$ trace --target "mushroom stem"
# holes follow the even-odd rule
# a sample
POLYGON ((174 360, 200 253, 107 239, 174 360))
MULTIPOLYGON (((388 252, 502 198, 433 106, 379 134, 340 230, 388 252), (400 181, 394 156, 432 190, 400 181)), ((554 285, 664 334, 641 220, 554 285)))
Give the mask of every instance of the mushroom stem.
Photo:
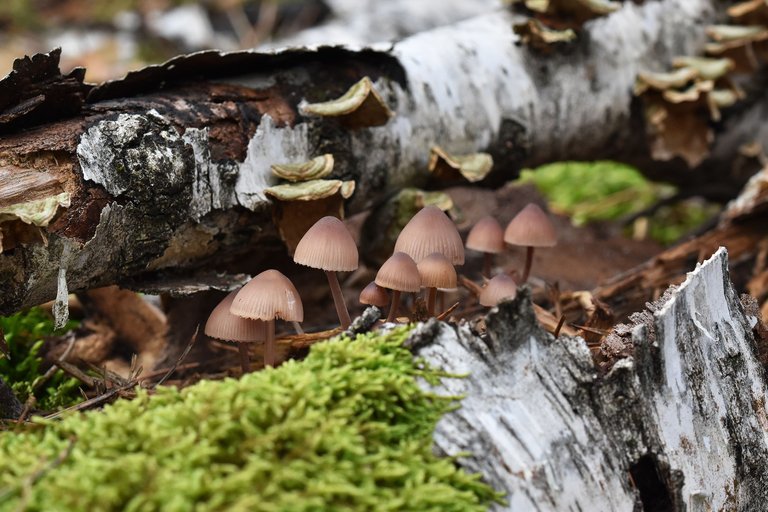
POLYGON ((527 248, 525 265, 523 274, 521 280, 521 285, 527 282, 532 264, 534 250, 534 246, 528 246, 527 248))
POLYGON ((276 354, 275 327, 275 319, 267 321, 266 337, 264 349, 264 367, 270 366, 274 367, 277 359, 276 354))
POLYGON ((339 283, 335 271, 325 271, 329 283, 338 317, 342 328, 347 329, 351 323, 351 319, 345 303, 339 283))
POLYGON ((248 348, 248 344, 243 342, 238 343, 241 366, 243 375, 250 371, 250 357, 248 348))
POLYGON ((491 271, 493 262, 493 253, 484 252, 483 268, 482 272, 483 276, 490 279, 491 275, 491 271))
POLYGON ((400 302, 400 296, 401 292, 397 290, 393 290, 393 291, 389 313, 387 317, 386 322, 394 322, 395 320, 399 302, 400 302))
POLYGON ((438 310, 442 312, 445 311, 445 292, 441 291, 438 291, 437 296, 437 306, 438 310))
POLYGON ((429 287, 427 290, 427 311, 430 316, 434 316, 435 312, 435 301, 437 292, 437 288, 433 287, 429 287))
POLYGON ((297 335, 301 335, 305 334, 302 328, 300 323, 296 321, 293 321, 292 324, 297 335))

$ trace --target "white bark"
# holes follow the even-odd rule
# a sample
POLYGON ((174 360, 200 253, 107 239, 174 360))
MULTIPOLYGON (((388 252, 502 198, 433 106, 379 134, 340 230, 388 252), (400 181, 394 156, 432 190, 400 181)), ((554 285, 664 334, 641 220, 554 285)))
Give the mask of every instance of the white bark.
POLYGON ((488 483, 508 494, 505 510, 563 511, 568 510, 764 510, 768 491, 768 427, 765 373, 756 358, 752 327, 757 320, 745 314, 728 277, 727 254, 723 248, 696 269, 678 289, 670 290, 632 330, 630 343, 634 344, 635 356, 617 362, 606 376, 599 375, 584 341, 579 338, 554 338, 537 327, 525 293, 520 300, 504 303, 487 317, 488 335, 478 337, 465 325, 455 328, 432 322, 421 327, 409 340, 430 365, 467 378, 449 379, 435 391, 464 398, 461 407, 440 421, 434 438, 437 449, 444 453, 471 452, 459 462, 468 469, 482 473, 488 483))

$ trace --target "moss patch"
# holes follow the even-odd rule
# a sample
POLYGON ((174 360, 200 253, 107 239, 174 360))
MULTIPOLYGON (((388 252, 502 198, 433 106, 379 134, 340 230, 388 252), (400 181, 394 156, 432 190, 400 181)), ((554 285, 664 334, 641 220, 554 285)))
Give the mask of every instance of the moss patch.
POLYGON ((420 365, 401 344, 409 332, 404 328, 384 336, 325 342, 313 347, 306 361, 290 361, 276 369, 250 374, 238 380, 204 381, 185 389, 162 388, 153 397, 143 392, 132 401, 120 401, 102 410, 75 415, 20 434, 7 432, 0 435, 0 510, 15 510, 21 505, 28 510, 232 510, 236 511, 373 510, 415 510, 466 511, 483 510, 497 495, 476 476, 459 471, 452 460, 433 456, 431 435, 439 417, 457 404, 454 400, 426 394, 416 383, 419 378, 435 382, 441 375, 420 365))
POLYGON ((80 383, 76 380, 68 377, 61 370, 57 370, 44 384, 40 385, 40 380, 45 372, 41 367, 43 358, 38 355, 46 337, 76 328, 80 322, 70 321, 60 331, 54 331, 54 319, 39 307, 7 317, 0 317, 0 326, 5 334, 11 356, 10 360, 0 356, 0 376, 10 385, 18 399, 24 403, 33 392, 37 401, 35 407, 42 410, 52 410, 72 405, 82 400, 79 390, 80 383))

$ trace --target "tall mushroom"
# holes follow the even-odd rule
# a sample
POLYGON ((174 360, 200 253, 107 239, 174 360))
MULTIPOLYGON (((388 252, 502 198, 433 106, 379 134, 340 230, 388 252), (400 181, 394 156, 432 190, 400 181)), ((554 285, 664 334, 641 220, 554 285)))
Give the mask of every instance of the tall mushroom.
POLYGON ((521 284, 527 281, 530 271, 535 247, 551 247, 557 244, 557 236, 554 226, 548 216, 536 204, 530 203, 514 217, 507 226, 504 233, 504 241, 512 245, 524 246, 527 248, 525 266, 521 280, 521 284))
POLYGON ((383 288, 387 288, 393 291, 390 308, 386 321, 391 322, 395 320, 396 314, 401 292, 419 292, 421 285, 421 277, 416 264, 411 257, 404 253, 400 252, 396 252, 385 262, 379 270, 375 279, 375 283, 383 288))
POLYGON ((491 278, 491 269, 493 262, 493 255, 500 253, 504 250, 504 230, 495 218, 491 216, 486 216, 479 220, 469 232, 466 242, 466 248, 475 251, 482 252, 484 257, 482 275, 487 278, 491 278))
POLYGON ((336 273, 338 271, 351 271, 358 268, 358 251, 354 240, 342 221, 333 216, 326 216, 317 221, 304 235, 297 245, 294 255, 294 262, 307 266, 324 270, 329 283, 338 317, 342 328, 347 329, 352 321, 344 300, 336 273))
POLYGON ((266 270, 255 277, 244 286, 236 295, 230 309, 231 313, 240 317, 266 321, 266 330, 264 356, 264 366, 274 366, 276 360, 275 319, 279 318, 288 321, 303 322, 303 307, 300 296, 291 281, 277 270, 266 270))
POLYGON ((502 273, 489 280, 481 291, 478 298, 481 305, 488 307, 496 306, 502 300, 508 298, 515 298, 517 290, 517 285, 511 277, 502 273))
POLYGON ((421 276, 421 285, 427 289, 427 311, 430 316, 434 315, 437 288, 455 288, 457 285, 457 275, 454 267, 448 259, 442 253, 432 253, 417 264, 418 271, 421 276))
POLYGON ((239 290, 235 290, 227 295, 212 311, 205 325, 204 333, 211 338, 232 342, 238 345, 243 375, 249 371, 250 359, 248 348, 248 344, 257 341, 264 341, 266 337, 266 325, 263 321, 244 318, 235 315, 230 312, 230 308, 239 290))
POLYGON ((441 210, 435 206, 430 205, 417 212, 414 216, 402 230, 396 241, 394 251, 406 253, 417 263, 433 253, 441 253, 454 265, 462 265, 464 261, 464 246, 454 222, 441 210))

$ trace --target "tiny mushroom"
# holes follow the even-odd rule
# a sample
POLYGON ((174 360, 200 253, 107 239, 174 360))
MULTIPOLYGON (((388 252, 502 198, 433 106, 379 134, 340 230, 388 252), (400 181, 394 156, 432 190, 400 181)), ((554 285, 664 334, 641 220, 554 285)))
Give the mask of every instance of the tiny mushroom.
POLYGON ((239 290, 235 290, 227 295, 212 311, 205 325, 204 331, 207 336, 224 341, 237 343, 239 350, 242 370, 244 374, 249 371, 250 359, 248 348, 248 344, 257 341, 264 341, 266 337, 266 325, 263 321, 244 318, 235 315, 230 312, 230 308, 239 290))
POLYGON ((390 308, 386 321, 391 322, 395 320, 396 314, 401 292, 419 292, 421 285, 421 277, 417 266, 411 257, 404 253, 400 252, 396 252, 383 264, 376 275, 375 282, 379 286, 393 290, 390 308))
POLYGON ((518 213, 508 224, 504 233, 504 241, 512 245, 525 246, 527 249, 525 265, 521 280, 522 284, 526 282, 530 273, 533 257, 534 247, 554 247, 558 241, 554 226, 548 216, 538 205, 531 203, 518 213))
POLYGON ((429 205, 417 212, 400 233, 395 244, 394 251, 408 254, 414 261, 418 263, 429 255, 436 252, 442 254, 454 265, 462 265, 464 261, 464 246, 455 224, 441 209, 435 206, 429 205))
POLYGON ((354 240, 342 221, 332 216, 326 216, 317 221, 305 234, 299 242, 294 253, 294 261, 299 264, 324 270, 328 280, 338 317, 342 328, 347 329, 352 322, 336 275, 336 271, 351 271, 358 268, 358 251, 354 240))
POLYGON ((266 330, 264 356, 264 366, 274 366, 276 361, 275 319, 279 318, 291 322, 303 322, 303 307, 300 296, 291 281, 279 271, 270 269, 261 273, 248 282, 236 295, 230 309, 231 313, 240 317, 266 321, 266 330))
POLYGON ((491 269, 493 262, 493 255, 503 252, 504 248, 504 230, 495 218, 491 216, 486 216, 478 221, 469 232, 466 242, 466 248, 472 250, 482 252, 484 256, 483 269, 483 276, 487 278, 491 277, 491 269))
POLYGON ((436 292, 438 288, 455 288, 457 285, 457 275, 454 267, 448 259, 441 253, 432 253, 417 264, 417 267, 421 277, 422 286, 427 287, 427 311, 430 316, 434 316, 436 292))
POLYGON ((366 305, 372 305, 381 308, 386 307, 389 302, 389 294, 386 289, 378 285, 374 281, 368 284, 361 292, 359 298, 359 303, 366 305))
POLYGON ((480 293, 478 298, 481 305, 488 307, 496 306, 501 300, 516 297, 517 285, 511 277, 502 273, 489 280, 480 293))

